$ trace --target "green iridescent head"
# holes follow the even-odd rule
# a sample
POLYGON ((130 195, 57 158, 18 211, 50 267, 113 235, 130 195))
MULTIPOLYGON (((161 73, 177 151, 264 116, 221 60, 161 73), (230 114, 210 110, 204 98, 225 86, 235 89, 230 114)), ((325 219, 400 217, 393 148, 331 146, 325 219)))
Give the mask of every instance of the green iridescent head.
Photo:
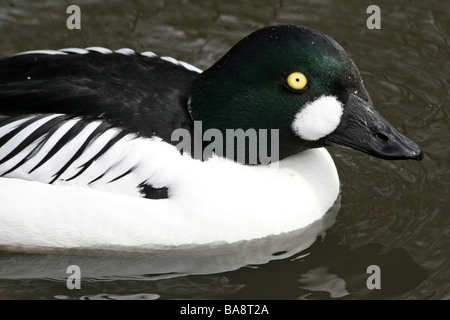
POLYGON ((279 156, 283 158, 306 149, 338 144, 354 148, 378 157, 390 159, 422 158, 422 153, 419 147, 396 131, 374 108, 357 68, 346 51, 335 41, 317 31, 303 27, 287 25, 278 25, 258 30, 238 43, 216 63, 204 72, 194 81, 191 91, 189 108, 193 120, 202 120, 203 130, 213 128, 225 133, 227 129, 279 129, 279 156))

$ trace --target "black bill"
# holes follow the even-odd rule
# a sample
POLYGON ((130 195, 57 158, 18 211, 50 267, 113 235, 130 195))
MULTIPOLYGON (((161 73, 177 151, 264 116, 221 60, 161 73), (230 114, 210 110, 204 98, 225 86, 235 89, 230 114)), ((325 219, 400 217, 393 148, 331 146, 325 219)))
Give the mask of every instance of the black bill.
POLYGON ((333 145, 337 145, 349 147, 379 158, 393 160, 408 159, 421 160, 424 155, 422 151, 418 145, 398 132, 394 127, 377 112, 373 105, 351 93, 345 106, 341 122, 334 132, 325 138, 326 143, 333 145))

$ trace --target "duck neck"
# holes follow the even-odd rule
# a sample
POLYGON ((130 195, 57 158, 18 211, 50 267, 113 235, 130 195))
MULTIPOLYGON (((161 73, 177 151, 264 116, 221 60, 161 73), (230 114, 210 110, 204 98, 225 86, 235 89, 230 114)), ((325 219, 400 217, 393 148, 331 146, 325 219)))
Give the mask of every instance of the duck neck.
POLYGON ((196 105, 192 102, 196 101, 189 98, 189 109, 193 122, 193 135, 192 145, 194 157, 198 159, 207 160, 213 155, 227 158, 240 163, 250 165, 269 164, 301 152, 309 148, 297 142, 298 138, 289 131, 276 128, 265 128, 256 126, 252 127, 242 127, 217 123, 217 125, 210 123, 208 116, 205 120, 195 117, 196 113, 191 111, 197 108, 208 108, 203 105, 196 105))

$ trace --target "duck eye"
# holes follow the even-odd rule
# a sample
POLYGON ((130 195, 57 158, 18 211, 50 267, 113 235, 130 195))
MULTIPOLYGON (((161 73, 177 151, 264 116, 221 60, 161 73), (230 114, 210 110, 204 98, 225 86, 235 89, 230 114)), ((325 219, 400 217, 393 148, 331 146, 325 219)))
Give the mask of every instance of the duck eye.
POLYGON ((307 79, 305 75, 303 73, 299 72, 292 72, 287 78, 287 82, 289 86, 293 89, 298 90, 305 88, 307 84, 307 79))

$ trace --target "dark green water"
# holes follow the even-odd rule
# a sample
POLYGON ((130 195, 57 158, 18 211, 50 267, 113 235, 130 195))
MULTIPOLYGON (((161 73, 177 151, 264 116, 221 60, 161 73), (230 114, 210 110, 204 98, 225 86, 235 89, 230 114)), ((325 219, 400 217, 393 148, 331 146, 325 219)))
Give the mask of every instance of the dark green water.
POLYGON ((449 150, 449 55, 450 7, 446 1, 271 1, 86 1, 81 4, 81 30, 67 30, 66 25, 66 7, 73 2, 55 1, 10 0, 0 2, 0 57, 27 50, 75 47, 102 46, 113 49, 127 47, 140 51, 153 51, 159 55, 175 57, 204 69, 211 65, 241 38, 261 27, 278 23, 298 24, 317 29, 338 41, 352 56, 379 111, 403 133, 419 144, 426 154, 424 161, 385 161, 354 151, 337 148, 329 148, 338 168, 342 186, 340 207, 325 235, 309 246, 315 235, 294 234, 286 239, 269 239, 264 242, 217 248, 166 253, 105 254, 87 255, 74 252, 55 255, 33 255, 0 253, 0 299, 180 299, 297 299, 303 297, 310 299, 449 299, 449 150), (66 267, 71 264, 80 264, 84 273, 80 290, 69 290, 66 286, 66 267), (381 9, 381 29, 370 30, 366 27, 367 7, 376 3, 381 9), (368 290, 366 283, 368 265, 378 265, 381 271, 381 289, 368 290))

